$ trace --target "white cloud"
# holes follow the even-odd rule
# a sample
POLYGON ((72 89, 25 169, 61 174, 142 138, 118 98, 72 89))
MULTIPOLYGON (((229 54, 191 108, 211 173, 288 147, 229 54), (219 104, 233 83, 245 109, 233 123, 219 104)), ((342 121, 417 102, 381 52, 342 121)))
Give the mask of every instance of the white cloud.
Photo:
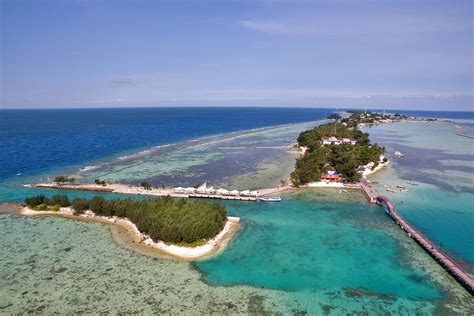
POLYGON ((398 14, 394 13, 381 16, 375 15, 342 15, 334 14, 326 15, 318 14, 297 19, 273 18, 240 20, 237 23, 244 28, 260 32, 276 35, 299 36, 322 36, 326 37, 341 36, 361 36, 365 37, 376 36, 380 39, 384 37, 399 36, 439 35, 441 34, 461 32, 472 33, 471 21, 462 18, 458 18, 447 15, 437 14, 398 14))

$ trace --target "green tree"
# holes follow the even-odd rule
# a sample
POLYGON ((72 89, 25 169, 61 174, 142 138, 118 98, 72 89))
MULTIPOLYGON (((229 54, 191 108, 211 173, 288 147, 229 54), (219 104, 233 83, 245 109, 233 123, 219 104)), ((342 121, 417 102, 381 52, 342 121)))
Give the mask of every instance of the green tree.
POLYGON ((105 199, 103 197, 99 196, 96 196, 89 200, 88 205, 91 211, 98 215, 109 215, 106 211, 107 203, 105 199))
POLYGON ((51 199, 53 205, 60 205, 61 207, 65 207, 70 205, 70 202, 67 195, 53 195, 51 199))
POLYGON ((34 208, 38 205, 42 204, 45 202, 46 198, 44 195, 35 195, 37 196, 32 196, 25 199, 25 202, 29 207, 34 208))
POLYGON ((145 182, 141 182, 140 185, 142 187, 147 191, 151 189, 152 187, 152 186, 149 182, 143 181, 145 182))
POLYGON ((66 183, 73 183, 75 182, 75 178, 70 178, 66 176, 62 175, 58 176, 57 175, 54 179, 54 182, 58 183, 60 185, 66 183))
POLYGON ((103 180, 97 179, 94 180, 95 184, 105 186, 106 184, 107 183, 103 180))

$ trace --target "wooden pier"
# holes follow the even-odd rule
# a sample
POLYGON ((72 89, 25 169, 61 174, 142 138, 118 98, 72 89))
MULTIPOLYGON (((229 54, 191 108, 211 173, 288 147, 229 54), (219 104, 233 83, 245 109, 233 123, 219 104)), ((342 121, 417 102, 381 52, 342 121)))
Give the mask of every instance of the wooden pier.
POLYGON ((474 135, 460 133, 456 133, 457 137, 458 136, 469 138, 474 139, 474 135))
POLYGON ((186 197, 193 198, 200 198, 213 199, 230 200, 249 201, 256 201, 259 199, 256 197, 238 196, 226 195, 222 195, 202 194, 190 194, 186 197))
POLYGON ((474 295, 474 280, 466 271, 443 251, 435 246, 433 242, 414 228, 404 217, 399 214, 390 199, 384 196, 377 196, 376 201, 383 206, 386 212, 400 227, 403 230, 413 239, 427 252, 449 273, 472 295, 474 295))
POLYGON ((364 195, 367 199, 369 203, 377 203, 377 192, 367 180, 364 179, 360 181, 359 185, 364 195))

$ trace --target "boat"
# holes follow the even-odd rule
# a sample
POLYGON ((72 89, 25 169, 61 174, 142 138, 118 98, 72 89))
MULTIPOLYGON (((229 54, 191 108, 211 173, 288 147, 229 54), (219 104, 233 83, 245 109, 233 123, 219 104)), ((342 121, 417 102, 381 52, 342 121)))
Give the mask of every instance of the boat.
POLYGON ((403 157, 405 155, 399 151, 395 151, 394 155, 399 158, 403 157))
POLYGON ((280 202, 281 200, 281 198, 279 197, 262 197, 258 199, 258 201, 265 202, 280 202))

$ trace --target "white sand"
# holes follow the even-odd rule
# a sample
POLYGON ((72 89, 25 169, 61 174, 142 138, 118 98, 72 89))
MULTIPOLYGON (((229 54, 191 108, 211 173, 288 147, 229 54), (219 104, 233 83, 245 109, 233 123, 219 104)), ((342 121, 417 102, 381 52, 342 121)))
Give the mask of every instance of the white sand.
POLYGON ((370 175, 382 169, 388 165, 389 161, 385 162, 387 163, 379 163, 379 165, 372 170, 373 169, 367 169, 362 172, 362 177, 365 178, 369 175, 370 175))
POLYGON ((317 181, 315 182, 311 182, 306 184, 305 187, 317 187, 334 188, 344 188, 346 187, 343 183, 339 182, 318 181, 317 181))
POLYGON ((142 234, 144 238, 143 243, 166 252, 173 255, 181 258, 192 259, 201 258, 205 256, 213 253, 220 247, 220 243, 223 241, 224 237, 231 229, 236 224, 240 222, 240 218, 236 217, 229 217, 222 231, 212 239, 205 244, 201 246, 195 247, 184 247, 173 245, 168 245, 161 241, 155 242, 147 236, 142 234))

